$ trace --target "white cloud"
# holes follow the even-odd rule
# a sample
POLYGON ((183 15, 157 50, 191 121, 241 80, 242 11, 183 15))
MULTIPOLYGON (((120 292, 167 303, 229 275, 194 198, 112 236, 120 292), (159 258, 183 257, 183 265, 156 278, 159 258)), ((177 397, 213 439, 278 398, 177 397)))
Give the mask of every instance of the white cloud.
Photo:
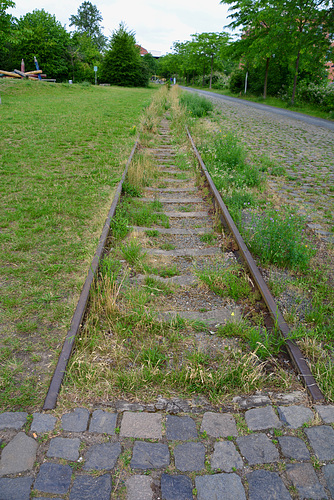
MULTIPOLYGON (((172 0, 156 2, 149 0, 119 0, 108 2, 90 0, 97 7, 103 16, 103 25, 106 36, 110 36, 113 30, 117 29, 120 22, 124 21, 127 27, 135 32, 137 42, 148 50, 159 50, 164 53, 169 52, 173 42, 178 40, 183 41, 191 38, 191 34, 207 31, 223 31, 225 25, 229 22, 226 18, 227 14, 227 6, 219 4, 219 0, 209 0, 195 4, 193 0, 172 0)), ((76 14, 82 1, 67 0, 59 0, 55 2, 48 0, 21 0, 15 9, 7 10, 17 18, 36 9, 43 9, 55 15, 58 20, 69 29, 69 19, 72 14, 76 14)))

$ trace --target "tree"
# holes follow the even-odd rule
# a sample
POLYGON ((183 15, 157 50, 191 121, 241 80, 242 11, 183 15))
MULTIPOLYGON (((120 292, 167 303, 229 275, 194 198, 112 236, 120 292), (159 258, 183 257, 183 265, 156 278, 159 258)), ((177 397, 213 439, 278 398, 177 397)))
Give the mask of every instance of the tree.
POLYGON ((192 35, 193 39, 192 38, 191 49, 192 51, 201 62, 203 69, 203 86, 204 84, 204 77, 207 70, 210 66, 210 80, 209 87, 211 90, 212 84, 212 78, 214 66, 214 63, 218 55, 222 56, 225 49, 228 43, 229 39, 229 35, 224 32, 219 33, 209 32, 204 32, 204 33, 192 35))
POLYGON ((15 44, 13 47, 13 57, 16 67, 20 67, 22 57, 26 64, 26 70, 31 69, 35 69, 34 64, 34 56, 36 56, 41 68, 49 77, 64 80, 68 79, 69 67, 69 58, 68 47, 70 44, 70 35, 57 19, 55 16, 48 13, 41 9, 28 13, 17 21, 14 32, 15 44))
POLYGON ((0 0, 0 65, 5 64, 9 50, 9 45, 10 41, 13 22, 13 18, 10 14, 6 13, 6 10, 11 7, 15 7, 15 3, 10 0, 0 0))
POLYGON ((146 63, 141 60, 139 48, 136 44, 135 35, 133 31, 128 31, 122 22, 118 29, 113 32, 110 43, 110 48, 105 54, 101 73, 102 77, 105 81, 114 85, 133 87, 138 86, 147 86, 149 79, 149 69, 146 63))
POLYGON ((330 43, 326 34, 330 28, 329 18, 331 10, 326 10, 329 6, 331 0, 221 0, 222 3, 231 5, 230 9, 232 21, 230 27, 243 29, 241 39, 233 46, 239 54, 243 53, 244 58, 248 61, 255 62, 262 59, 266 66, 264 80, 263 95, 266 97, 269 66, 273 56, 279 53, 288 67, 294 60, 292 101, 294 100, 301 58, 305 54, 305 61, 312 54, 311 58, 318 63, 312 66, 319 68, 328 48, 330 43))
POLYGON ((102 61, 102 56, 93 40, 85 33, 73 32, 68 50, 69 51, 72 69, 72 79, 74 82, 87 81, 93 83, 95 79, 94 66, 100 66, 102 61))
POLYGON ((99 25, 103 19, 101 14, 97 7, 89 1, 84 1, 78 9, 77 15, 71 15, 70 20, 70 26, 75 26, 77 31, 82 34, 83 32, 90 37, 97 46, 99 50, 103 50, 105 47, 107 42, 107 38, 103 34, 101 30, 103 27, 99 25))

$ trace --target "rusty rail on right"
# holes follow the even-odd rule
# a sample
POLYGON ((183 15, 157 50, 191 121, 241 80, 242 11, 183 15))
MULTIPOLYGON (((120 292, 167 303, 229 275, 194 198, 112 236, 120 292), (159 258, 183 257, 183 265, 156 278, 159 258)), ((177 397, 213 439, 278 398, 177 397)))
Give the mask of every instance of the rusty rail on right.
POLYGON ((289 339, 290 330, 279 309, 253 258, 244 241, 219 193, 195 145, 188 128, 186 128, 188 136, 197 159, 202 169, 208 183, 211 191, 223 215, 224 219, 230 230, 249 269, 250 273, 256 284, 267 306, 271 316, 278 325, 282 335, 286 341, 286 346, 293 364, 305 386, 313 402, 318 403, 326 399, 317 384, 301 351, 295 342, 289 339))

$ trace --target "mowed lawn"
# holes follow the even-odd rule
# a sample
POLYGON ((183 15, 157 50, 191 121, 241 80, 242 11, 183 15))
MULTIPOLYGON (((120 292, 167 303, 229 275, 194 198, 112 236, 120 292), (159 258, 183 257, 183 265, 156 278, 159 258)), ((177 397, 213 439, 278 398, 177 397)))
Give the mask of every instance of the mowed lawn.
POLYGON ((67 331, 118 182, 135 140, 134 127, 139 125, 141 113, 153 98, 154 89, 136 89, 0 80, 0 227, 0 409, 34 409, 42 405, 55 365, 67 331))

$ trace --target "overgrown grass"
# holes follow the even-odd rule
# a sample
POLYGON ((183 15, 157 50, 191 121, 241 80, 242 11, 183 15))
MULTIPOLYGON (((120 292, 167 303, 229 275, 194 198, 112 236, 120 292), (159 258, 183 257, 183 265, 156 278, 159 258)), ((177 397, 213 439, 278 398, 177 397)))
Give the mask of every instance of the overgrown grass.
POLYGON ((194 93, 185 92, 180 95, 180 101, 181 105, 185 106, 190 114, 195 117, 202 117, 207 116, 209 112, 213 110, 213 106, 211 102, 206 98, 194 93))
POLYGON ((283 208, 280 210, 267 209, 261 213, 254 214, 251 224, 244 225, 243 232, 246 238, 248 246, 252 252, 259 256, 262 263, 267 264, 271 263, 283 267, 287 266, 293 269, 305 270, 309 267, 311 259, 315 254, 315 249, 310 241, 305 235, 306 220, 291 209, 283 208))
POLYGON ((70 323, 77 299, 93 255, 117 184, 134 142, 130 129, 138 123, 144 105, 149 103, 154 92, 150 89, 136 89, 54 84, 8 80, 0 82, 1 88, 0 225, 1 295, 0 301, 1 347, 6 346, 5 355, 1 354, 0 409, 37 408, 41 405, 58 352, 70 323))
POLYGON ((194 270, 199 279, 209 287, 214 292, 218 295, 224 297, 230 297, 236 300, 249 296, 251 289, 247 275, 243 269, 238 265, 235 264, 225 268, 208 268, 201 270, 194 270))
POLYGON ((259 187, 263 181, 263 176, 258 165, 250 163, 246 158, 246 153, 243 146, 234 133, 230 132, 223 134, 217 131, 212 140, 206 140, 200 149, 205 163, 215 183, 218 190, 228 190, 232 188, 239 189, 246 187, 259 187))

